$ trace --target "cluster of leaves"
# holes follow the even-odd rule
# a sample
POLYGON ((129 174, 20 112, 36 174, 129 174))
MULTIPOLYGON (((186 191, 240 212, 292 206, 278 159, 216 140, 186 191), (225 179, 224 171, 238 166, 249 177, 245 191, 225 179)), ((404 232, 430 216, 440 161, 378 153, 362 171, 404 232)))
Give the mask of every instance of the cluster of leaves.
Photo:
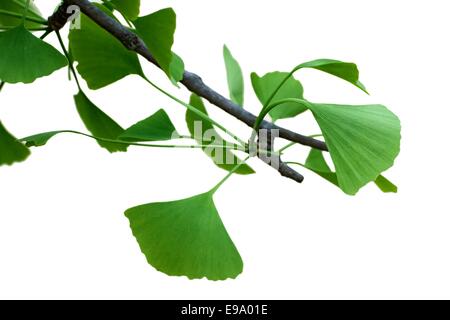
MULTIPOLYGON (((248 144, 209 117, 204 103, 200 97, 192 95, 189 102, 184 102, 164 91, 146 77, 136 53, 128 50, 115 38, 89 18, 81 14, 80 29, 71 29, 69 36, 69 51, 58 33, 62 53, 43 40, 50 32, 46 32, 40 39, 31 32, 46 30, 46 21, 35 6, 24 0, 0 0, 0 47, 0 80, 9 83, 30 83, 66 66, 70 67, 79 90, 73 99, 81 120, 90 134, 67 130, 42 133, 18 140, 0 123, 0 165, 9 165, 26 159, 30 154, 29 147, 45 146, 56 134, 73 133, 96 139, 101 147, 111 152, 125 152, 131 146, 158 147, 179 147, 179 145, 162 145, 163 141, 184 138, 191 139, 208 154, 217 166, 227 171, 228 175, 208 192, 183 200, 143 205, 126 211, 132 231, 149 263, 159 270, 169 275, 184 276, 194 279, 206 277, 211 280, 222 280, 238 276, 243 271, 243 262, 223 224, 214 203, 213 196, 232 174, 253 174, 254 170, 241 159, 235 153, 239 151, 248 152, 248 144), (78 79, 79 74, 91 90, 98 90, 130 75, 136 75, 164 94, 186 107, 186 120, 189 135, 173 134, 178 132, 166 112, 162 109, 127 129, 123 128, 88 98, 78 79), (204 130, 213 130, 213 139, 197 134, 193 126, 200 121, 204 130), (218 130, 236 141, 233 148, 218 130)), ((353 195, 370 182, 374 182, 384 192, 397 192, 397 187, 380 174, 392 166, 400 150, 400 120, 383 105, 356 106, 313 103, 305 99, 302 84, 293 76, 301 69, 312 68, 340 78, 367 92, 360 80, 356 64, 326 59, 301 64, 289 72, 271 72, 261 76, 252 72, 251 81, 255 93, 262 105, 255 130, 267 114, 275 121, 298 116, 307 111, 313 114, 329 149, 334 169, 327 162, 322 151, 312 149, 304 163, 292 162, 310 170, 335 185, 347 194, 353 195)), ((171 7, 140 17, 140 0, 110 0, 97 5, 104 13, 117 20, 124 19, 129 25, 130 29, 141 37, 170 81, 176 85, 183 77, 184 61, 172 51, 176 26, 176 16, 171 7)), ((226 45, 223 52, 228 82, 230 99, 239 106, 244 107, 244 77, 241 67, 226 45)), ((290 145, 277 152, 282 153, 290 145)))

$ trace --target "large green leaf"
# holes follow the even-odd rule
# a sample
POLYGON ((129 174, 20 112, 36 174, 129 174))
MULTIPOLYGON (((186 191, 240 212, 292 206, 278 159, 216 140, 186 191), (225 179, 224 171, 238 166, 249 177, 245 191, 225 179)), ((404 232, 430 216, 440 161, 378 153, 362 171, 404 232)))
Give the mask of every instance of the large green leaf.
POLYGON ((396 115, 381 105, 352 106, 308 103, 309 107, 313 113, 322 131, 336 169, 339 185, 345 193, 353 195, 362 187, 368 183, 377 179, 380 174, 392 166, 400 150, 401 128, 400 122, 396 115))
POLYGON ((0 79, 9 83, 31 83, 38 78, 49 75, 55 71, 62 68, 68 64, 67 59, 58 51, 50 45, 32 34, 22 25, 5 32, 0 32, 0 79))
POLYGON ((173 59, 176 59, 172 52, 172 48, 174 41, 174 35, 176 28, 176 14, 172 8, 166 8, 143 17, 138 18, 134 23, 139 34, 156 60, 163 71, 171 78, 172 78, 170 67, 173 59))
MULTIPOLYGON (((323 155, 322 151, 315 149, 311 149, 307 159, 304 166, 308 169, 314 172, 320 176, 333 184, 338 187, 340 187, 338 181, 337 174, 331 170, 326 161, 323 155)), ((384 176, 380 175, 374 182, 381 191, 385 193, 397 193, 397 187, 390 181, 386 178, 384 176)))
POLYGON ((16 162, 20 162, 25 160, 30 154, 29 149, 8 132, 0 121, 0 165, 10 165, 16 162))
POLYGON ((174 126, 172 122, 166 112, 162 109, 161 109, 151 116, 137 123, 126 130, 118 137, 122 140, 135 142, 150 141, 160 141, 171 140, 173 137, 178 135, 174 126))
MULTIPOLYGON (((218 167, 228 171, 233 170, 236 166, 242 162, 230 149, 221 148, 216 146, 225 145, 232 145, 223 139, 215 129, 211 123, 204 120, 193 112, 188 110, 186 114, 186 123, 191 134, 197 141, 201 145, 214 145, 214 147, 205 147, 203 149, 211 158, 218 167)), ((194 94, 191 95, 190 104, 197 109, 207 115, 207 111, 201 98, 194 94)), ((244 175, 253 174, 254 170, 246 164, 242 164, 235 173, 244 175)))
POLYGON ((241 67, 238 62, 233 56, 227 46, 225 45, 223 49, 224 60, 227 73, 227 77, 230 96, 231 100, 240 106, 244 106, 244 80, 241 67))
MULTIPOLYGON (((81 118, 86 127, 95 137, 113 140, 116 140, 120 134, 124 132, 123 128, 111 118, 90 101, 81 90, 77 95, 74 96, 76 107, 81 118)), ((127 146, 123 144, 99 141, 99 145, 111 152, 123 152, 127 151, 127 146)))
POLYGON ((243 270, 243 262, 236 248, 226 230, 215 206, 213 199, 213 193, 209 192, 187 199, 172 202, 154 203, 141 206, 127 210, 125 214, 130 221, 132 231, 149 263, 158 270, 172 276, 186 276, 191 279, 197 279, 206 278, 210 280, 224 280, 230 278, 236 278, 243 270))
MULTIPOLYGON (((81 29, 71 29, 69 36, 71 53, 74 59, 78 62, 77 69, 80 74, 86 81, 90 89, 96 90, 109 85, 131 74, 141 75, 143 74, 137 54, 125 48, 122 43, 82 13, 81 18, 81 29)), ((99 5, 102 10, 109 14, 108 10, 99 5)))
MULTIPOLYGON (((10 12, 20 15, 24 15, 27 0, 0 0, 0 10, 4 10, 10 12)), ((23 22, 21 18, 9 16, 4 14, 0 13, 0 26, 17 26, 23 22)), ((27 17, 28 17, 45 21, 45 19, 41 16, 40 12, 36 6, 31 2, 27 13, 27 17)), ((41 27, 42 25, 37 23, 26 21, 25 24, 26 27, 41 27)))
POLYGON ((316 69, 335 76, 340 78, 356 86, 365 92, 367 92, 365 86, 360 82, 359 77, 359 71, 355 63, 349 63, 336 60, 328 59, 320 59, 301 64, 295 69, 309 68, 316 69))
MULTIPOLYGON (((270 97, 289 74, 284 72, 273 72, 267 74, 262 77, 258 76, 256 73, 252 73, 251 77, 253 88, 258 98, 263 106, 266 104, 270 97)), ((274 102, 289 98, 303 99, 303 88, 300 82, 291 76, 280 89, 271 101, 274 102)), ((285 103, 270 111, 269 115, 272 117, 273 121, 281 119, 293 117, 307 110, 304 106, 296 103, 285 103)))
POLYGON ((111 2, 117 10, 121 12, 124 16, 131 20, 135 20, 139 15, 140 9, 140 0, 111 0, 111 2))

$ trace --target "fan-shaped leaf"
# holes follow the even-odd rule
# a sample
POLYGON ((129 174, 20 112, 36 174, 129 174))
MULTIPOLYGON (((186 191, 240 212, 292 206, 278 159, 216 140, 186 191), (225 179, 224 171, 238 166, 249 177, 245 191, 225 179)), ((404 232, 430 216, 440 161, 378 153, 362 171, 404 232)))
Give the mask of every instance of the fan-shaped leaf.
POLYGON ((400 150, 400 132, 401 128, 399 119, 385 107, 381 105, 351 106, 343 105, 316 104, 309 103, 310 107, 321 129, 329 149, 336 171, 339 185, 344 192, 353 195, 362 187, 368 183, 377 179, 380 174, 392 166, 400 150))
POLYGON ((138 18, 134 23, 139 34, 156 60, 163 71, 167 74, 169 78, 172 78, 170 67, 173 59, 172 48, 174 41, 174 35, 176 28, 176 15, 172 8, 166 8, 143 17, 138 18))
MULTIPOLYGON (((76 107, 81 118, 87 129, 96 137, 114 140, 118 138, 118 136, 125 131, 111 118, 90 101, 81 90, 77 95, 74 96, 76 107)), ((98 141, 99 145, 112 153, 115 152, 123 152, 127 151, 127 145, 110 142, 106 142, 98 141)))
MULTIPOLYGON (((74 60, 78 62, 77 69, 80 74, 86 81, 90 89, 96 90, 109 85, 131 74, 141 75, 143 74, 137 54, 125 48, 122 43, 82 13, 81 18, 81 29, 71 29, 69 37, 71 52, 74 60)), ((99 5, 104 12, 110 14, 107 9, 99 5)))
POLYGON ((0 79, 9 83, 31 83, 38 78, 46 76, 67 65, 67 59, 57 50, 50 45, 33 35, 22 25, 5 32, 0 32, 0 79))
MULTIPOLYGON (((270 97, 289 74, 284 72, 272 72, 260 77, 256 73, 252 73, 251 77, 253 88, 258 98, 263 106, 266 104, 270 97)), ((271 102, 279 101, 288 98, 292 98, 303 99, 303 88, 300 82, 291 76, 280 89, 271 102)), ((272 117, 273 121, 281 119, 293 117, 307 110, 304 106, 296 103, 285 103, 270 111, 269 115, 272 117)))
POLYGON ((295 69, 309 68, 316 69, 335 76, 340 78, 356 86, 360 89, 367 93, 365 86, 359 81, 359 71, 355 63, 349 63, 336 60, 328 59, 320 59, 301 64, 295 69))
POLYGON ((161 109, 148 118, 137 123, 126 130, 119 136, 119 139, 133 142, 152 141, 160 141, 171 140, 173 137, 178 135, 174 126, 172 122, 166 112, 162 109, 161 109))
POLYGON ((135 20, 139 15, 140 9, 140 0, 111 0, 111 2, 118 11, 120 12, 126 17, 131 20, 135 20))
POLYGON ((231 100, 240 106, 244 106, 244 80, 241 67, 238 62, 233 56, 227 46, 225 45, 223 49, 224 60, 227 73, 227 77, 230 96, 231 100))
MULTIPOLYGON (((204 120, 194 113, 188 110, 186 114, 186 120, 188 128, 191 134, 197 141, 201 145, 208 145, 213 144, 215 147, 205 147, 203 149, 211 158, 218 167, 228 171, 233 170, 235 166, 242 162, 230 149, 220 148, 215 146, 221 145, 232 145, 232 144, 224 140, 214 128, 211 123, 204 120)), ((208 113, 201 98, 194 94, 191 95, 190 104, 197 109, 206 114, 208 113)), ((242 164, 236 172, 238 174, 246 175, 255 173, 253 169, 246 164, 242 164)))
POLYGON ((156 203, 144 205, 127 210, 125 214, 130 221, 131 229, 148 261, 153 266, 158 270, 172 276, 186 276, 191 279, 200 279, 205 277, 211 280, 224 280, 230 278, 236 278, 243 270, 243 262, 236 248, 226 230, 215 206, 212 192, 186 199, 172 202, 156 203))
POLYGON ((16 162, 20 162, 25 160, 30 154, 29 149, 8 132, 0 121, 0 165, 10 165, 16 162))

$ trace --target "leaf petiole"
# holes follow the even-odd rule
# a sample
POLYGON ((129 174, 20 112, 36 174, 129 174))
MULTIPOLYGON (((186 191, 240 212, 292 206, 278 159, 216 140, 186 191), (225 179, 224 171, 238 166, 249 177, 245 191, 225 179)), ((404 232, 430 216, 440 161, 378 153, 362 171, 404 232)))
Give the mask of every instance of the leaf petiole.
POLYGON ((211 191, 211 193, 213 193, 217 192, 220 187, 233 175, 236 171, 250 159, 250 156, 248 156, 238 164, 222 179, 211 191))
MULTIPOLYGON (((46 27, 39 27, 35 28, 25 28, 29 31, 46 31, 49 29, 46 27)), ((18 27, 16 26, 1 26, 0 29, 0 31, 5 31, 10 30, 18 27)))
POLYGON ((25 17, 25 21, 26 20, 30 22, 34 22, 39 24, 46 25, 48 24, 48 22, 42 19, 39 19, 27 16, 26 17, 24 15, 13 12, 6 10, 0 9, 0 15, 3 15, 18 18, 22 19, 25 17))
POLYGON ((79 90, 81 90, 80 82, 79 81, 78 76, 73 65, 73 62, 71 58, 67 49, 66 48, 62 38, 59 31, 56 31, 57 37, 62 50, 65 56, 68 61, 69 67, 69 69, 72 73, 74 77, 76 83, 79 90))
MULTIPOLYGON (((110 139, 98 137, 88 134, 73 130, 63 130, 59 131, 56 131, 52 133, 46 141, 55 135, 64 133, 73 134, 79 135, 102 142, 112 143, 142 147, 157 148, 173 148, 188 149, 211 148, 219 148, 230 149, 245 152, 245 150, 238 146, 234 145, 234 146, 215 145, 209 144, 211 145, 185 145, 163 144, 151 144, 131 142, 120 140, 110 139)), ((28 142, 33 140, 32 138, 37 136, 33 136, 21 139, 20 141, 24 142, 28 142)))
POLYGON ((153 87, 171 99, 187 108, 189 110, 197 115, 204 120, 209 122, 230 136, 238 142, 243 146, 245 147, 246 145, 247 144, 233 133, 217 122, 209 117, 209 116, 200 111, 196 108, 188 104, 169 93, 164 90, 151 81, 146 77, 142 76, 144 80, 148 83, 153 87))
POLYGON ((288 99, 283 99, 272 104, 270 104, 261 111, 256 120, 250 140, 250 145, 254 146, 256 140, 257 132, 261 125, 265 117, 270 111, 279 106, 286 103, 297 103, 305 106, 309 109, 310 104, 305 100, 293 98, 286 98, 288 99))

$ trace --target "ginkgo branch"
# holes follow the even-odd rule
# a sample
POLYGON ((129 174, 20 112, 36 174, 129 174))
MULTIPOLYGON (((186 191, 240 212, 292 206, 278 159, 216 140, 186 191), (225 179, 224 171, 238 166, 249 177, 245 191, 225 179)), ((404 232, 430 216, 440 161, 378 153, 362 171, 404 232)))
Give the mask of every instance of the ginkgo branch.
MULTIPOLYGON (((60 7, 49 19, 49 27, 53 30, 59 30, 66 24, 69 18, 66 12, 67 7, 71 5, 77 5, 83 13, 93 20, 97 24, 116 38, 128 49, 135 52, 157 66, 158 64, 151 53, 146 46, 141 38, 120 23, 103 12, 87 0, 64 0, 60 7)), ((257 119, 255 115, 242 108, 206 85, 200 77, 194 73, 185 70, 181 83, 190 91, 205 99, 211 103, 249 126, 253 128, 257 119)), ((281 127, 266 121, 262 121, 259 129, 274 130, 278 130, 280 138, 321 150, 328 151, 326 144, 322 141, 303 135, 281 127)), ((279 171, 281 175, 299 182, 303 181, 303 177, 285 164, 280 161, 279 171)))

